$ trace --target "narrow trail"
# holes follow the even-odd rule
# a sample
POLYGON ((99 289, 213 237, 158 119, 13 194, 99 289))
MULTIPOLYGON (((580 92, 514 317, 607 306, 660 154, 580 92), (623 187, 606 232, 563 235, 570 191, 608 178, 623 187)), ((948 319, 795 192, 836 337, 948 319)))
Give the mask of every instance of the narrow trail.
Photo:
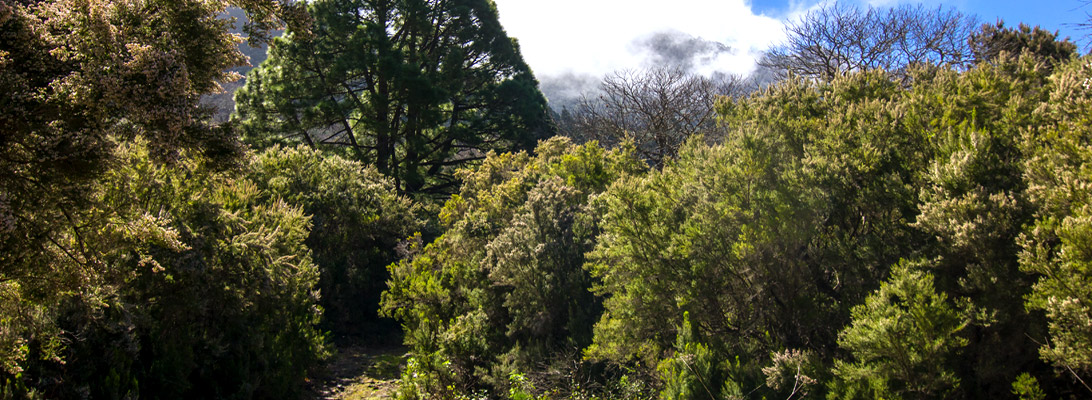
POLYGON ((408 357, 408 349, 404 347, 372 348, 354 346, 340 349, 328 362, 325 368, 312 382, 307 399, 316 400, 357 400, 390 399, 394 397, 402 370, 408 357))

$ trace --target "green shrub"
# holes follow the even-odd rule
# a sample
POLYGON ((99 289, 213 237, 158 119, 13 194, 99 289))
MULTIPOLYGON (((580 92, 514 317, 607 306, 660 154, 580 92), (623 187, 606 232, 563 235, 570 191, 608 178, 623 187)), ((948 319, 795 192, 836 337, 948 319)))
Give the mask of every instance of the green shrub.
POLYGON ((450 387, 463 394, 485 389, 497 394, 507 392, 513 371, 535 371, 557 354, 576 354, 591 341, 591 327, 601 311, 598 300, 588 291, 592 280, 584 268, 584 253, 593 247, 598 233, 598 213, 588 202, 619 177, 642 171, 642 164, 626 151, 607 152, 593 143, 577 146, 560 137, 540 143, 535 154, 490 154, 479 168, 462 172, 463 187, 439 213, 447 232, 430 244, 423 244, 419 235, 408 248, 409 257, 390 266, 391 279, 383 300, 384 312, 403 321, 407 342, 416 354, 451 361, 442 371, 432 363, 421 363, 418 384, 423 381, 434 394, 450 387))

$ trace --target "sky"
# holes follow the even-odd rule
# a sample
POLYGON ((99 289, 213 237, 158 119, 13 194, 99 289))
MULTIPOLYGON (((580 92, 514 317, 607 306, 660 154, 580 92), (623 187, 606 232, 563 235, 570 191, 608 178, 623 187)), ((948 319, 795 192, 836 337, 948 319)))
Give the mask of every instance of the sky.
MULTIPOLYGON (((525 59, 539 77, 576 76, 600 76, 617 70, 636 69, 655 64, 657 60, 672 57, 671 49, 687 48, 698 52, 702 56, 694 58, 689 66, 702 73, 723 72, 745 75, 753 71, 755 56, 784 38, 783 28, 786 21, 794 20, 816 5, 817 0, 496 0, 502 23, 509 35, 518 39, 525 59)), ((1013 26, 1022 21, 1070 36, 1083 46, 1087 44, 1085 32, 1072 25, 1088 20, 1086 12, 1092 12, 1092 5, 1082 7, 1082 0, 957 0, 953 1, 847 0, 880 7, 906 3, 953 7, 967 14, 976 14, 984 23, 1001 19, 1013 26)))

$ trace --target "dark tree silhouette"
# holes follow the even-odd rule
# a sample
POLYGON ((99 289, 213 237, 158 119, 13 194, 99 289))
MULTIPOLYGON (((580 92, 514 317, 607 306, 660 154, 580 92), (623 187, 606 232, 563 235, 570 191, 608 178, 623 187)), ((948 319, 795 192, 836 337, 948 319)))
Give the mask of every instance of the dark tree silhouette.
POLYGON ((247 85, 236 94, 238 119, 248 140, 259 145, 285 141, 305 143, 314 147, 342 148, 359 160, 376 165, 380 172, 394 178, 401 192, 443 195, 457 189, 454 167, 483 158, 488 150, 528 149, 554 130, 535 78, 521 57, 517 44, 501 29, 495 7, 487 0, 342 1, 324 0, 309 5, 315 21, 311 36, 291 31, 273 43, 269 59, 249 75, 247 85))

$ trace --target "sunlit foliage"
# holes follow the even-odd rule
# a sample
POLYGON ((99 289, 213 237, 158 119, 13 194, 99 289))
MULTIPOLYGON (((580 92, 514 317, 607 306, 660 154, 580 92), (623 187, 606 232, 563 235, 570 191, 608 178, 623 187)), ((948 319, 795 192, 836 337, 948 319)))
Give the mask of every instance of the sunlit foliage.
POLYGON ((567 353, 577 353, 591 341, 591 325, 600 313, 599 301, 588 291, 592 280, 583 268, 585 252, 593 248, 598 232, 599 213, 588 201, 619 177, 640 171, 643 165, 628 151, 607 152, 593 143, 577 146, 560 137, 539 144, 535 154, 521 153, 491 154, 479 169, 462 174, 463 189, 447 203, 440 215, 447 231, 432 243, 413 242, 408 258, 390 267, 391 280, 383 302, 384 312, 403 321, 407 343, 414 349, 414 375, 405 378, 418 393, 406 393, 407 397, 442 397, 445 390, 491 389, 504 393, 512 371, 534 372, 534 363, 567 353))
POLYGON ((396 249, 401 241, 423 227, 417 218, 418 210, 406 198, 398 196, 390 179, 378 173, 376 168, 302 146, 294 148, 273 147, 254 156, 247 175, 256 183, 266 201, 281 200, 298 207, 311 217, 312 229, 305 242, 320 273, 319 283, 325 326, 340 338, 351 338, 374 342, 399 343, 396 338, 382 338, 397 333, 392 321, 380 321, 378 315, 379 300, 387 279, 386 266, 397 259, 396 249))

